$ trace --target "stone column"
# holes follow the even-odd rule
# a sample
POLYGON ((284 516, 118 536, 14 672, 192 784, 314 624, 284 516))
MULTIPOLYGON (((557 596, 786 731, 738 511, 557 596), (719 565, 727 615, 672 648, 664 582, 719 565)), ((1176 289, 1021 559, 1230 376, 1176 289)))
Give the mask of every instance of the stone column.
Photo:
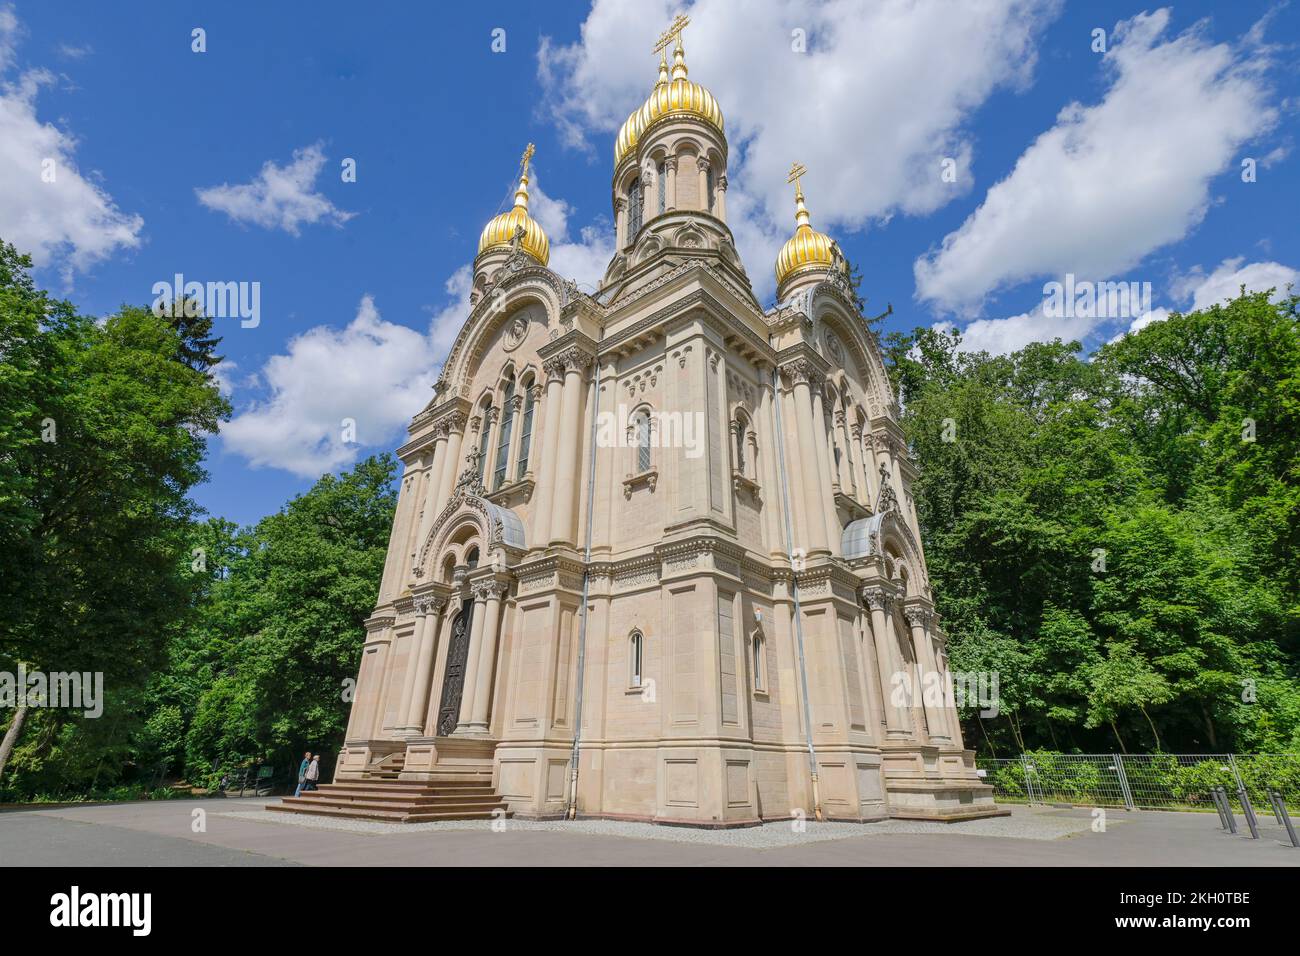
POLYGON ((863 445, 864 451, 864 469, 867 481, 867 502, 874 509, 880 495, 879 480, 879 457, 877 453, 877 435, 869 432, 864 435, 863 445))
MULTIPOLYGON (((809 520, 805 506, 806 496, 803 489, 806 477, 798 466, 801 453, 799 437, 802 430, 793 384, 787 390, 778 393, 774 400, 782 403, 782 428, 778 439, 782 444, 775 453, 785 455, 785 465, 791 513, 790 517, 793 540, 789 543, 792 548, 802 548, 806 553, 808 546, 809 520)), ((783 510, 777 517, 784 535, 785 514, 783 510)), ((782 493, 779 486, 775 492, 782 493)))
POLYGON ((871 612, 871 627, 886 723, 886 738, 905 738, 911 729, 907 708, 899 705, 895 697, 895 674, 902 673, 903 669, 897 657, 890 623, 893 595, 882 587, 868 587, 863 590, 862 595, 864 602, 871 612))
POLYGON ((384 636, 388 629, 387 620, 372 620, 365 621, 366 636, 358 674, 354 688, 345 734, 345 741, 371 739, 373 719, 378 693, 382 684, 384 663, 383 658, 384 636))
POLYGON ((505 582, 489 581, 476 590, 476 594, 486 605, 482 632, 476 667, 471 712, 470 731, 487 734, 489 728, 491 694, 498 642, 501 612, 501 601, 507 589, 505 582))
POLYGON ((700 209, 707 212, 711 212, 711 206, 710 197, 708 193, 708 171, 710 167, 710 163, 706 158, 702 157, 697 159, 700 205, 700 209))
POLYGON ((781 531, 779 510, 782 506, 776 457, 781 451, 780 438, 774 426, 772 403, 771 366, 759 365, 758 372, 760 377, 759 402, 756 430, 761 437, 756 462, 756 479, 762 487, 762 513, 765 544, 770 552, 780 552, 783 536, 781 531))
POLYGON ((433 666, 436 659, 436 647, 446 600, 441 598, 424 598, 421 603, 425 610, 426 620, 416 661, 414 690, 410 700, 410 706, 405 723, 408 729, 414 729, 417 736, 423 736, 426 730, 425 721, 431 687, 433 666))
POLYGON ((435 510, 440 513, 448 502, 462 463, 461 456, 466 417, 463 413, 457 413, 447 420, 447 442, 443 464, 438 477, 437 493, 434 502, 435 510))
POLYGON ((477 682, 479 648, 482 642, 485 607, 475 587, 474 592, 475 598, 470 627, 470 639, 466 662, 466 669, 463 682, 458 723, 455 733, 462 734, 471 732, 472 713, 474 692, 477 682))
POLYGON ((407 735, 419 732, 410 725, 411 702, 414 695, 418 675, 420 650, 425 642, 431 608, 426 600, 421 599, 414 603, 417 619, 406 661, 406 667, 402 690, 397 711, 396 728, 407 735))
POLYGON ((908 607, 904 613, 910 627, 918 665, 918 680, 923 708, 932 742, 948 743, 950 739, 944 714, 946 687, 935 657, 929 631, 933 615, 929 610, 921 607, 908 607))
POLYGON ((622 196, 617 196, 614 201, 616 232, 616 251, 621 251, 626 243, 627 223, 627 209, 628 203, 626 198, 622 196))
POLYGON ((579 432, 582 423, 583 383, 584 371, 591 361, 591 357, 575 348, 565 352, 565 370, 553 505, 553 518, 550 545, 574 544, 576 532, 574 521, 576 503, 578 458, 581 453, 581 441, 579 432))
POLYGON ((807 535, 808 551, 828 551, 828 531, 825 521, 825 513, 820 500, 820 471, 817 467, 818 455, 814 431, 814 414, 810 391, 811 368, 804 362, 795 362, 791 368, 794 384, 794 396, 796 409, 799 461, 791 466, 806 469, 811 462, 818 480, 808 482, 806 470, 801 472, 804 476, 801 482, 805 490, 803 510, 807 520, 803 532, 807 535))
POLYGON ((542 410, 544 415, 540 454, 535 456, 530 451, 530 458, 538 459, 538 466, 533 469, 538 474, 537 487, 537 505, 533 512, 533 533, 529 540, 530 546, 546 547, 550 540, 555 487, 564 364, 562 359, 553 356, 544 363, 544 371, 547 378, 546 399, 542 410))
POLYGON ((671 156, 665 159, 665 166, 667 178, 666 207, 667 212, 675 210, 677 206, 676 197, 676 180, 677 166, 678 162, 676 156, 671 156))
POLYGON ((851 443, 854 450, 854 469, 855 497, 859 503, 870 505, 870 491, 866 479, 866 470, 865 455, 862 437, 862 427, 859 423, 855 423, 850 427, 851 443))
POLYGON ((720 176, 716 185, 716 197, 714 213, 717 217, 725 222, 725 197, 728 181, 726 175, 720 176))
POLYGON ((439 437, 435 442, 433 452, 426 470, 426 476, 422 486, 423 495, 420 504, 420 518, 411 551, 411 577, 419 578, 418 557, 440 509, 437 493, 440 482, 440 472, 445 464, 446 450, 446 442, 445 431, 440 431, 439 437))
POLYGON ((375 672, 370 691, 373 697, 370 702, 369 713, 366 719, 365 739, 375 739, 382 730, 383 713, 381 708, 383 700, 392 638, 392 623, 390 619, 384 628, 383 637, 374 655, 375 672))
POLYGON ((946 639, 932 619, 931 626, 932 639, 937 639, 939 650, 936 661, 941 673, 946 696, 943 707, 945 730, 949 745, 963 750, 963 743, 959 717, 956 707, 954 682, 946 649, 946 639))
POLYGON ((839 520, 834 501, 834 493, 831 479, 834 472, 828 444, 827 418, 824 412, 824 390, 820 382, 812 390, 812 419, 816 451, 817 470, 819 477, 816 503, 825 514, 827 545, 833 554, 839 552, 839 520))

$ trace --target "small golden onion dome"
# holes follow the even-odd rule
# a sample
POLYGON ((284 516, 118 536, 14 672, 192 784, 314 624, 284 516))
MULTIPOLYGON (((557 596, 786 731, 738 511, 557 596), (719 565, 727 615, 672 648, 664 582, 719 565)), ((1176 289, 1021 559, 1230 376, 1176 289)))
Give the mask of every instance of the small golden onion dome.
POLYGON ((788 278, 800 272, 818 270, 829 270, 838 266, 838 258, 835 253, 834 240, 811 227, 809 213, 806 207, 801 187, 796 180, 796 232, 783 246, 776 261, 776 281, 779 286, 788 278))
POLYGON ((524 160, 513 208, 494 217, 483 229, 478 248, 479 255, 491 249, 511 246, 517 231, 521 229, 520 247, 545 267, 549 261, 549 240, 541 226, 528 213, 528 160, 532 154, 531 143, 524 160))
POLYGON ((682 47, 679 40, 674 51, 674 63, 670 76, 666 60, 661 56, 658 80, 646 102, 631 114, 620 130, 615 143, 615 166, 634 149, 644 135, 654 124, 668 117, 690 115, 707 122, 724 135, 723 116, 717 101, 711 93, 699 84, 689 80, 682 47))

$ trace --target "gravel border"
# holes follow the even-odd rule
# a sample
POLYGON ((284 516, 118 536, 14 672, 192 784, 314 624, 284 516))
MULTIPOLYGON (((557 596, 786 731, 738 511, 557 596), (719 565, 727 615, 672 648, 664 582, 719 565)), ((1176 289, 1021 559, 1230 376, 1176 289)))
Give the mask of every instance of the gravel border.
POLYGON ((954 823, 890 820, 862 824, 805 822, 797 832, 792 822, 772 822, 761 826, 733 829, 708 829, 611 820, 537 821, 510 819, 495 821, 443 821, 406 824, 309 816, 263 810, 222 812, 218 815, 272 825, 284 825, 365 835, 386 835, 449 831, 507 832, 551 832, 743 848, 766 849, 869 836, 900 834, 954 835, 1051 841, 1091 830, 1091 820, 1057 813, 1027 810, 1000 817, 954 823))

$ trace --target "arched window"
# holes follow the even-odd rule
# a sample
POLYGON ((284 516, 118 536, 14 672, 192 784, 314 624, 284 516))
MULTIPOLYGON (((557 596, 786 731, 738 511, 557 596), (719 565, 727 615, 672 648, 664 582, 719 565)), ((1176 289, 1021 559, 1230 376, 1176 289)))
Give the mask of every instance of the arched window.
POLYGON ((525 386, 525 402, 523 412, 522 430, 520 443, 519 460, 516 477, 521 480, 528 470, 530 445, 532 434, 534 411, 534 388, 531 379, 525 386))
POLYGON ((642 225, 642 191, 639 180, 633 182, 628 190, 628 240, 629 244, 634 240, 642 225))
POLYGON ((490 431, 490 414, 492 410, 490 404, 485 404, 482 408, 478 454, 479 452, 479 479, 486 486, 488 471, 488 462, 490 431))
POLYGON ((649 471, 651 467, 651 429, 649 415, 645 412, 640 412, 637 417, 635 427, 637 462, 637 469, 638 473, 649 471))
POLYGON ((643 675, 644 651, 644 639, 642 633, 638 630, 633 630, 629 638, 629 687, 642 687, 643 675))
POLYGON ((474 547, 469 550, 466 556, 466 567, 471 570, 477 567, 479 559, 479 551, 477 547, 474 547))
POLYGON ((766 673, 767 668, 765 639, 761 631, 755 630, 752 640, 753 672, 754 690, 758 692, 765 692, 767 688, 766 673))
POLYGON ((496 461, 493 482, 493 489, 501 487, 505 480, 507 467, 514 414, 514 406, 515 384, 512 378, 507 384, 504 394, 502 419, 499 431, 496 461))
POLYGON ((662 215, 666 210, 666 182, 667 178, 666 165, 664 162, 660 162, 656 169, 657 203, 657 212, 662 215))
POLYGON ((715 183, 714 173, 711 165, 706 171, 706 195, 704 198, 704 207, 705 211, 712 212, 714 207, 715 183))

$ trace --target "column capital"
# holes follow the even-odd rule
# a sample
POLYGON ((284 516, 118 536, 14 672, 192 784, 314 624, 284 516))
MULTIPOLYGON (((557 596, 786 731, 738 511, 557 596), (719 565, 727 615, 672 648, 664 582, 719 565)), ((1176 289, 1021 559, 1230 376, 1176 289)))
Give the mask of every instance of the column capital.
POLYGON ((553 358, 563 362, 566 372, 573 371, 583 375, 594 362, 595 356, 585 349, 575 345, 564 350, 553 358))
POLYGON ((904 607, 903 613, 910 626, 917 628, 928 629, 934 617, 933 612, 926 607, 919 605, 912 605, 910 604, 904 607))
POLYGON ((863 588, 861 592, 862 598, 866 606, 872 610, 889 611, 895 599, 892 590, 881 586, 869 586, 863 588))
POLYGON ((507 592, 509 588, 508 582, 496 580, 487 580, 472 583, 471 587, 474 598, 479 601, 500 600, 507 592))
POLYGON ((564 359, 560 354, 547 359, 543 363, 543 369, 548 382, 553 381, 562 381, 564 375, 565 365, 564 359))
POLYGON ((793 385, 807 385, 812 390, 816 391, 820 389, 823 377, 819 369, 809 360, 805 358, 798 358, 781 365, 780 370, 785 378, 793 385))

